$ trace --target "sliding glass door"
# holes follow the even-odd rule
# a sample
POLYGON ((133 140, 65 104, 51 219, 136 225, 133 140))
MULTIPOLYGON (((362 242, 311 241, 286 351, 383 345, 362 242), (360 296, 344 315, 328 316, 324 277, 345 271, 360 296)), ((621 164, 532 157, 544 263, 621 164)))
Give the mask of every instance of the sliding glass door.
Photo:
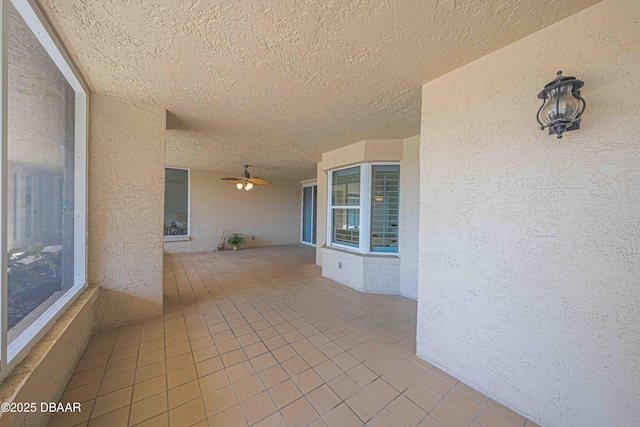
POLYGON ((312 183, 303 185, 302 198, 302 225, 301 242, 307 244, 315 246, 316 242, 316 217, 317 191, 317 187, 316 183, 312 183))

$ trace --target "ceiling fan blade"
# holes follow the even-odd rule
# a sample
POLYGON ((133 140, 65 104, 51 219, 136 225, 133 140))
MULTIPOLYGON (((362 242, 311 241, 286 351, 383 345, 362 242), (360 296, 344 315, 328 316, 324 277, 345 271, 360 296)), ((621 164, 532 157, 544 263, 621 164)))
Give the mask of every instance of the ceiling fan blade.
POLYGON ((241 180, 237 180, 235 181, 228 182, 228 184, 234 185, 235 184, 243 182, 241 180))
POLYGON ((270 184, 271 182, 265 179, 258 177, 253 177, 249 180, 254 184, 261 185, 270 184))
POLYGON ((220 180, 229 181, 238 181, 242 180, 239 178, 232 178, 226 177, 228 178, 223 178, 220 180))

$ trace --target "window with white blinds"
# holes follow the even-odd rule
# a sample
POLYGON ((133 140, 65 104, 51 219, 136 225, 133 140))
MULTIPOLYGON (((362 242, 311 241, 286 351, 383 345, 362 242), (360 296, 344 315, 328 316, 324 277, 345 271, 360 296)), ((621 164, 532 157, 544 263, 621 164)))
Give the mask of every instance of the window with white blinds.
POLYGON ((371 179, 371 194, 372 198, 371 209, 371 231, 370 250, 373 252, 397 252, 398 242, 399 198, 399 177, 400 171, 398 165, 373 165, 371 179))
POLYGON ((328 227, 329 245, 365 253, 376 253, 380 252, 397 253, 398 249, 399 193, 399 176, 400 168, 398 164, 378 164, 364 163, 357 166, 332 171, 329 175, 329 188, 328 227))

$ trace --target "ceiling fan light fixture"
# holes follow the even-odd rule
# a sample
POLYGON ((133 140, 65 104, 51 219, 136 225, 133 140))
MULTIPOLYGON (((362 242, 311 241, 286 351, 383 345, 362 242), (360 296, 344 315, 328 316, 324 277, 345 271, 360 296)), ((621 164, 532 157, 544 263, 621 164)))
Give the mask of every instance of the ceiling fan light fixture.
POLYGON ((221 178, 222 181, 229 181, 229 184, 235 184, 238 191, 243 189, 247 191, 251 190, 255 185, 264 185, 272 183, 265 179, 258 177, 252 177, 247 169, 251 165, 244 165, 244 171, 241 175, 241 177, 229 177, 221 178))

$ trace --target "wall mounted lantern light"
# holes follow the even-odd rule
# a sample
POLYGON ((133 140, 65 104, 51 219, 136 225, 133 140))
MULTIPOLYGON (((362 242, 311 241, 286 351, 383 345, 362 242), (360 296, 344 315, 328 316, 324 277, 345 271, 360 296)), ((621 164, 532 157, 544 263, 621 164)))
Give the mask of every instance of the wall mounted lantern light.
POLYGON ((580 95, 580 89, 585 83, 573 77, 563 76, 561 71, 558 71, 555 79, 546 85, 542 91, 538 94, 538 98, 543 99, 543 104, 538 111, 537 116, 537 120, 541 127, 541 131, 548 127, 550 135, 555 134, 561 139, 564 132, 579 129, 581 118, 586 106, 586 102, 580 95))

